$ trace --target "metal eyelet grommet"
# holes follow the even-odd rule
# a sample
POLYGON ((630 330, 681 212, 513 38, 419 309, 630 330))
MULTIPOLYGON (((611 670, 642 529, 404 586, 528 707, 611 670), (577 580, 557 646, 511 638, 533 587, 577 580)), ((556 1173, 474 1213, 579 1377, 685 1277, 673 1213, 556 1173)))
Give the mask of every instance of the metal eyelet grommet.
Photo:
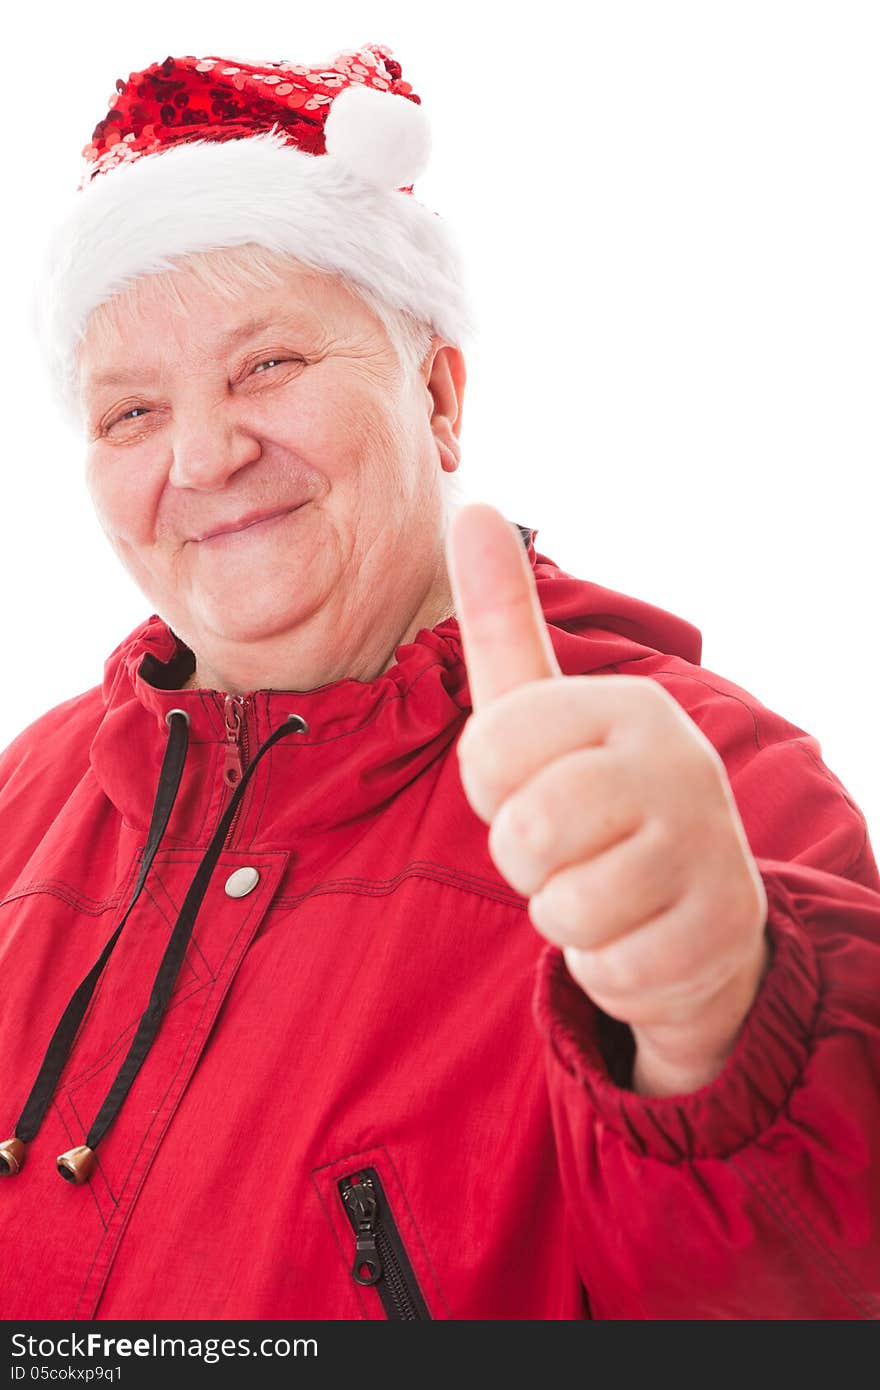
POLYGON ((294 713, 289 713, 286 717, 286 722, 295 722, 298 726, 298 732, 308 732, 309 726, 306 720, 298 714, 294 713))
POLYGON ((177 709, 172 709, 165 714, 165 722, 170 726, 171 719, 173 715, 178 714, 182 715, 186 722, 188 728, 191 723, 189 714, 185 710, 177 709))
POLYGON ((56 1161, 58 1171, 65 1180, 78 1185, 87 1182, 93 1170, 94 1164, 94 1152, 89 1146, 78 1146, 59 1156, 56 1161))
POLYGON ((15 1136, 7 1141, 0 1143, 0 1176, 13 1176, 20 1172, 26 1157, 26 1144, 15 1136))

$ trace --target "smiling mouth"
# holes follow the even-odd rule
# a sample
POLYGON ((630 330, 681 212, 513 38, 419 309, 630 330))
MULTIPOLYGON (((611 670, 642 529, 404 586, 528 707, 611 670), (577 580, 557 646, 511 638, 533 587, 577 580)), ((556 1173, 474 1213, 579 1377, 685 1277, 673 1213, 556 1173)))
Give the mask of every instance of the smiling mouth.
POLYGON ((213 544, 225 541, 229 541, 254 531, 265 529, 303 509, 308 504, 304 502, 295 507, 289 508, 252 521, 235 528, 214 533, 201 539, 200 544, 213 544))

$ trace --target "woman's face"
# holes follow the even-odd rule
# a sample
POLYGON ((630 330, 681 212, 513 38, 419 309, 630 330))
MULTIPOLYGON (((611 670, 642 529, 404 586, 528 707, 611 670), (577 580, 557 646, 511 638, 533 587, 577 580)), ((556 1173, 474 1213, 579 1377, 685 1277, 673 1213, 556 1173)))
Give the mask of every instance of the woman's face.
POLYGON ((372 627, 393 629, 420 585, 435 582, 443 544, 440 470, 456 468, 464 371, 461 354, 435 337, 421 369, 403 370, 381 320, 337 279, 294 268, 282 292, 247 290, 235 301, 217 298, 186 269, 175 277, 186 313, 173 312, 152 292, 153 276, 139 280, 98 326, 91 321, 80 354, 82 396, 87 426, 87 483, 101 525, 122 562, 153 606, 209 668, 219 671, 239 668, 242 647, 275 655, 278 641, 295 633, 316 651, 330 643, 336 656, 326 671, 346 674, 372 627), (243 524, 265 513, 277 514, 257 524, 243 524))

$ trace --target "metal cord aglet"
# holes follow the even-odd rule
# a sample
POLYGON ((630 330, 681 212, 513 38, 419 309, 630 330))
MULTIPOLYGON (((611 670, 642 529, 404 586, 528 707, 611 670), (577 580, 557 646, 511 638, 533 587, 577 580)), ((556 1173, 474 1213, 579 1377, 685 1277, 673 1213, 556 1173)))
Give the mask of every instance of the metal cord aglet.
POLYGON ((19 1173, 24 1163, 26 1155, 26 1145, 21 1139, 14 1137, 0 1144, 0 1176, 13 1176, 19 1173))
POLYGON ((91 1175, 94 1165, 94 1152, 90 1147, 83 1145, 74 1148, 59 1156, 56 1161, 58 1170, 61 1175, 66 1181, 76 1184, 83 1184, 87 1182, 91 1175))

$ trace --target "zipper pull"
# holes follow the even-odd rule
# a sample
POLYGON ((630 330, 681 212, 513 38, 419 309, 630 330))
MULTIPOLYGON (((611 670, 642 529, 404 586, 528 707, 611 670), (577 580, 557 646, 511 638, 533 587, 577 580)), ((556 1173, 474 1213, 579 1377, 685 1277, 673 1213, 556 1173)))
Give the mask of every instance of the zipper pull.
POLYGON ((383 1274, 382 1264, 376 1245, 375 1227, 378 1205, 369 1180, 356 1180, 343 1192, 343 1199, 356 1224, 356 1251, 351 1273, 354 1280, 363 1287, 375 1284, 383 1274))
POLYGON ((241 751, 241 738, 243 697, 226 695, 224 709, 226 736, 223 777, 225 783, 232 788, 237 786, 243 775, 241 751))

